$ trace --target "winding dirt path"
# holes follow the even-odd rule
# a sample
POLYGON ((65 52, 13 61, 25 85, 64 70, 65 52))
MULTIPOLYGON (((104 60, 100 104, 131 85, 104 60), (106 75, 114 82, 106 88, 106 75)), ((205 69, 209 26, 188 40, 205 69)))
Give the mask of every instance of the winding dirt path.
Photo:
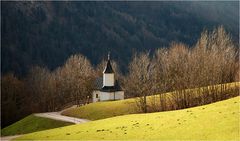
POLYGON ((5 136, 0 138, 1 141, 9 141, 15 138, 22 136, 23 135, 16 135, 12 136, 5 136))
MULTIPOLYGON (((61 115, 61 113, 65 110, 70 109, 68 108, 61 111, 57 112, 52 112, 40 113, 36 113, 34 114, 35 116, 47 118, 57 120, 68 122, 69 122, 77 124, 85 123, 90 121, 91 120, 77 118, 66 116, 61 115)), ((24 134, 20 135, 6 136, 0 137, 0 140, 2 141, 9 141, 13 139, 24 135, 24 134)), ((71 106, 73 107, 69 107, 72 108, 77 107, 75 106, 71 106)))
POLYGON ((57 120, 68 122, 74 123, 77 124, 88 122, 91 120, 77 118, 66 116, 61 115, 60 112, 49 112, 47 113, 40 113, 34 114, 35 116, 48 118, 52 119, 57 120))

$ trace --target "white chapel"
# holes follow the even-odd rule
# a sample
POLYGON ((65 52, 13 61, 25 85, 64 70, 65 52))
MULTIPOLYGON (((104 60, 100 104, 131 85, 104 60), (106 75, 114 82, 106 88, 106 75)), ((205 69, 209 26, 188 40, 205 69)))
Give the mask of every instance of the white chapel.
POLYGON ((95 89, 92 94, 92 98, 93 102, 104 101, 115 100, 119 100, 124 99, 124 92, 121 88, 117 80, 115 79, 114 74, 113 68, 112 68, 110 59, 110 55, 108 53, 108 58, 106 66, 103 72, 103 77, 97 78, 96 82, 95 83, 95 89))

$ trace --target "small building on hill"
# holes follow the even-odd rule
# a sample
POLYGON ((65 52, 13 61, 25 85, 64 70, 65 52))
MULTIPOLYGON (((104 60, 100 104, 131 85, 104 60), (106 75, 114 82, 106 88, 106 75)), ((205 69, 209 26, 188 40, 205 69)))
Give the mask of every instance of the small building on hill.
POLYGON ((93 102, 104 101, 115 100, 119 100, 124 99, 124 92, 121 88, 118 82, 115 78, 114 76, 114 72, 112 67, 110 59, 110 55, 108 53, 108 58, 106 66, 103 72, 103 77, 97 78, 95 82, 95 89, 92 94, 92 98, 93 102))

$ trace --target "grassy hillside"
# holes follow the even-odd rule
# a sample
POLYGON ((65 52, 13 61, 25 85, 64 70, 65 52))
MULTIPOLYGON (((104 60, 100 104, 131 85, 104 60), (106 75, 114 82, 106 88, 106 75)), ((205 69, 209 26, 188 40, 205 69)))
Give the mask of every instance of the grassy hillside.
POLYGON ((76 108, 72 108, 63 112, 62 115, 64 115, 74 117, 79 117, 92 120, 102 119, 111 117, 116 116, 129 114, 138 113, 137 111, 138 111, 135 103, 135 99, 128 99, 124 100, 114 101, 101 102, 93 103, 83 106, 76 108))
POLYGON ((207 105, 188 109, 165 112, 152 113, 148 114, 137 114, 122 116, 115 117, 102 120, 94 121, 88 123, 70 126, 44 131, 32 133, 21 137, 17 138, 17 140, 23 139, 24 140, 33 140, 38 139, 42 140, 53 139, 57 140, 68 139, 79 139, 83 140, 88 139, 92 139, 96 140, 103 139, 120 139, 118 140, 127 139, 162 139, 175 140, 175 139, 184 140, 235 140, 239 139, 239 110, 240 96, 237 97, 207 105))
MULTIPOLYGON (((131 114, 140 113, 140 112, 136 106, 136 99, 132 98, 133 99, 129 99, 117 101, 113 101, 101 102, 93 103, 83 106, 77 108, 73 108, 65 111, 61 114, 68 116, 82 118, 93 120, 95 120, 107 118, 116 116, 123 115, 131 114)), ((240 87, 240 83, 238 82, 233 82, 235 83, 231 83, 225 84, 226 86, 235 87, 235 86, 240 87)), ((169 92, 171 93, 165 93, 165 95, 169 98, 166 98, 167 102, 169 102, 174 94, 174 92, 169 92)), ((155 98, 159 98, 159 95, 154 95, 156 96, 149 96, 147 100, 148 105, 152 104, 151 103, 151 100, 155 98)), ((196 95, 194 96, 197 97, 200 95, 194 93, 195 89, 189 89, 189 91, 193 91, 192 95, 196 95)), ((219 85, 216 85, 216 87, 219 87, 219 85)))
POLYGON ((46 118, 41 117, 37 117, 33 115, 30 115, 21 120, 1 130, 1 135, 4 136, 12 135, 23 134, 39 131, 49 129, 65 126, 70 125, 74 124, 73 123, 69 123, 67 122, 54 120, 46 118))

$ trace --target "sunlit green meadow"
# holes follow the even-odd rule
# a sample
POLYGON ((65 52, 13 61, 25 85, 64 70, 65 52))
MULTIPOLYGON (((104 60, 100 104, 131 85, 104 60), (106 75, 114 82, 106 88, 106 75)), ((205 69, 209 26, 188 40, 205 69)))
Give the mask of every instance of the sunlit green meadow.
POLYGON ((41 117, 33 116, 35 115, 30 115, 26 117, 11 125, 6 127, 1 130, 1 135, 4 136, 12 135, 23 134, 39 131, 49 129, 56 128, 69 125, 72 125, 73 123, 66 122, 62 121, 59 121, 51 119, 41 117))
MULTIPOLYGON (((133 114, 142 113, 136 105, 136 99, 138 98, 130 98, 132 99, 128 99, 116 101, 109 101, 93 103, 79 107, 69 109, 63 112, 62 114, 68 116, 81 118, 93 120, 103 119, 122 115, 133 114)), ((197 93, 196 90, 199 90, 198 88, 192 89, 187 89, 191 95, 191 96, 195 97, 199 97, 200 96, 198 95, 204 93, 203 89, 209 88, 211 87, 202 87, 200 89, 200 93, 197 93)), ((166 98, 163 100, 167 103, 171 103, 170 101, 172 100, 174 95, 176 91, 172 92, 162 94, 163 96, 164 94, 166 98)), ((149 108, 154 100, 155 99, 159 99, 159 94, 155 94, 157 95, 149 96, 147 98, 147 103, 149 108)), ((229 88, 233 88, 235 87, 240 88, 240 82, 235 82, 231 83, 223 84, 223 86, 227 86, 229 88)), ((220 89, 221 85, 213 85, 218 89, 220 89)), ((158 104, 160 103, 156 103, 154 104, 158 104)), ((156 101, 159 102, 159 100, 156 101)))
POLYGON ((239 140, 239 108, 240 96, 222 101, 207 105, 181 110, 154 113, 144 114, 136 114, 121 116, 94 121, 87 123, 82 124, 63 127, 49 130, 32 133, 18 138, 16 140, 24 139, 25 140, 41 140, 52 139, 56 140, 69 139, 87 140, 116 139, 122 140, 123 139, 143 139, 149 140, 149 139, 188 140, 239 140))

